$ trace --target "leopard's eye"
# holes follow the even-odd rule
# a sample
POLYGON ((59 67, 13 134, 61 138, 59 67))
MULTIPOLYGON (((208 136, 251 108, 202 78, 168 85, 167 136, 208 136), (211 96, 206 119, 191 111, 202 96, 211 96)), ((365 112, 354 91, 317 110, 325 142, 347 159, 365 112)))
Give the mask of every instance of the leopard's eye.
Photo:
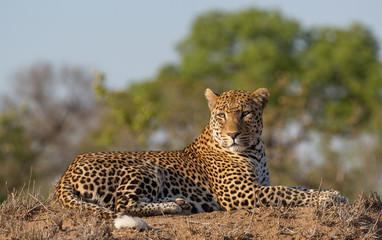
POLYGON ((242 111, 241 117, 243 118, 250 114, 252 112, 248 111, 244 111, 243 113, 242 111))
POLYGON ((217 117, 224 119, 226 118, 225 113, 219 113, 218 112, 217 117))

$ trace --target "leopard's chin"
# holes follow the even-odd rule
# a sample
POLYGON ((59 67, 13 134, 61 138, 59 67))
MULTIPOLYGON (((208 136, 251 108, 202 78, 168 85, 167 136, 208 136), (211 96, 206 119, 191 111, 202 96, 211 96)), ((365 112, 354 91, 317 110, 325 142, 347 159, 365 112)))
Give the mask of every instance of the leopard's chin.
POLYGON ((228 147, 229 151, 236 153, 237 152, 241 152, 247 149, 247 147, 245 147, 245 146, 234 143, 228 147))

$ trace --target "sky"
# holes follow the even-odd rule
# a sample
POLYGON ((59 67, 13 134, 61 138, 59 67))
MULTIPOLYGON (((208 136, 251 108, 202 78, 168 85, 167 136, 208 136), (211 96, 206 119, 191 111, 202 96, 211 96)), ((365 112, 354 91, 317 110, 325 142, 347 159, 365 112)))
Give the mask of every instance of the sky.
POLYGON ((295 0, 291 1, 281 0, 256 0, 252 1, 244 0, 202 0, 186 1, 182 0, 142 1, 127 1, 117 0, 113 1, 83 0, 79 1, 71 0, 61 1, 37 0, 31 1, 3 1, 0 5, 0 94, 10 90, 15 72, 32 67, 35 63, 46 62, 51 63, 56 67, 67 66, 82 67, 91 71, 98 70, 106 74, 107 84, 110 88, 119 88, 128 86, 131 82, 148 79, 154 76, 163 64, 177 61, 178 57, 175 47, 178 42, 186 37, 195 18, 199 15, 211 10, 235 11, 253 7, 269 10, 280 10, 284 16, 295 19, 304 27, 321 26, 331 26, 346 27, 355 22, 360 22, 372 31, 382 47, 382 1, 376 0, 323 0, 317 1, 295 0))

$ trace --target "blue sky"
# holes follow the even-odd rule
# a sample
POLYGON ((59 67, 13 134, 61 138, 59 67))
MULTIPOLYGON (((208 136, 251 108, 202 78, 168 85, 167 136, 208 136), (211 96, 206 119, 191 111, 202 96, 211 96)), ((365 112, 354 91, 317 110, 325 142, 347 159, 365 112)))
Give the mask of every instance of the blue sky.
POLYGON ((0 5, 0 93, 4 92, 10 88, 15 72, 29 67, 38 62, 49 62, 58 67, 63 65, 78 66, 91 70, 98 69, 106 74, 109 87, 115 88, 127 86, 130 82, 145 79, 152 77, 163 64, 177 60, 177 55, 174 49, 176 43, 186 36, 195 17, 204 12, 214 9, 229 10, 233 11, 251 7, 280 10, 285 16, 295 18, 305 27, 318 26, 347 26, 356 21, 364 24, 372 30, 382 47, 382 1, 376 0, 325 0, 317 1, 295 0, 291 1, 279 0, 248 1, 244 0, 219 0, 207 1, 203 0, 187 1, 174 0, 152 1, 108 1, 88 0, 76 1, 72 0, 62 1, 35 0, 29 1, 3 1, 0 5))

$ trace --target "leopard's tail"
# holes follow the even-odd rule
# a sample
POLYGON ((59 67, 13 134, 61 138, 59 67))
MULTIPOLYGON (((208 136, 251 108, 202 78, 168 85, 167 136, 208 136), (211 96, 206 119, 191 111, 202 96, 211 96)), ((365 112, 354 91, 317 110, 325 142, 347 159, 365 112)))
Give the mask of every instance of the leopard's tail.
POLYGON ((130 228, 145 229, 149 229, 149 227, 147 223, 141 219, 137 217, 133 217, 125 215, 124 215, 117 217, 114 221, 114 225, 117 229, 124 228, 130 228))
POLYGON ((139 218, 125 215, 121 215, 107 208, 98 205, 90 201, 86 201, 77 195, 73 187, 69 182, 65 181, 63 177, 57 184, 55 195, 56 199, 61 203, 61 205, 69 209, 84 209, 84 210, 92 213, 96 213, 98 217, 105 219, 114 219, 114 225, 117 229, 124 228, 150 229, 149 228, 148 224, 139 218))

